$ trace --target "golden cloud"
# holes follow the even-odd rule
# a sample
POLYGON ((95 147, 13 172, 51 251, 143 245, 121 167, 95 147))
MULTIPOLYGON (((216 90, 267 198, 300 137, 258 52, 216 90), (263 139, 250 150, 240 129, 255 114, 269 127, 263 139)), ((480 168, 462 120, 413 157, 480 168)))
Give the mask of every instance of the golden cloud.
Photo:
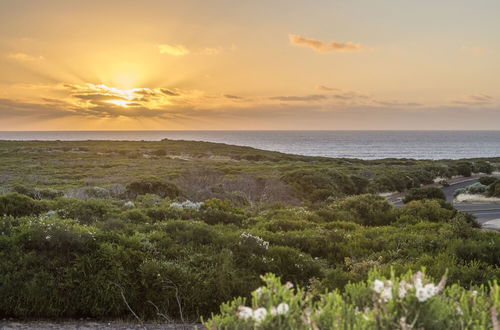
POLYGON ((289 34, 289 40, 291 45, 297 46, 301 46, 310 48, 318 52, 340 52, 359 51, 364 49, 364 46, 358 43, 348 42, 338 42, 334 41, 328 42, 312 39, 293 34, 289 34))
POLYGON ((160 44, 158 47, 160 54, 166 54, 174 56, 181 56, 186 55, 190 53, 189 49, 182 45, 178 45, 160 44))
POLYGON ((7 54, 7 57, 15 60, 28 62, 31 61, 38 61, 46 59, 42 56, 33 56, 25 53, 19 52, 14 52, 16 53, 11 53, 7 54))

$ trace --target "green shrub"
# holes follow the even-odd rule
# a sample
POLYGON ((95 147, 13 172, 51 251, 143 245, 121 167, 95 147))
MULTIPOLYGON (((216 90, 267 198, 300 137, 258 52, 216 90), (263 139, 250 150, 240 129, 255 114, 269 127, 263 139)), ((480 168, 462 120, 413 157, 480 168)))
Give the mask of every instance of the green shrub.
POLYGON ((126 187, 126 193, 129 197, 134 198, 139 195, 151 194, 155 194, 163 198, 167 198, 166 197, 174 199, 181 196, 182 192, 180 188, 175 184, 171 182, 161 180, 157 178, 143 178, 143 179, 129 183, 126 187))
POLYGON ((276 273, 294 283, 298 283, 305 285, 313 278, 321 277, 321 265, 309 255, 291 247, 279 246, 270 246, 266 256, 266 260, 270 260, 267 264, 268 271, 276 273))
POLYGON ((223 201, 215 198, 205 201, 200 208, 199 217, 205 222, 209 224, 240 224, 244 218, 244 214, 242 210, 232 206, 228 201, 223 201))
POLYGON ((444 193, 440 188, 434 187, 425 187, 421 188, 414 188, 409 191, 406 195, 403 201, 405 204, 415 200, 434 199, 436 199, 446 201, 446 197, 444 193))
POLYGON ((487 195, 491 197, 500 197, 500 180, 494 183, 489 186, 487 191, 487 195))
POLYGON ((482 183, 480 184, 488 186, 496 182, 498 179, 494 177, 490 176, 479 177, 479 183, 482 183))
POLYGON ((91 199, 84 201, 76 199, 62 198, 56 201, 55 206, 58 215, 64 218, 74 219, 83 224, 91 224, 100 221, 104 221, 116 215, 117 213, 117 208, 110 201, 95 199, 91 199))
POLYGON ((152 153, 153 155, 158 156, 165 156, 167 154, 166 150, 162 149, 156 149, 158 150, 154 150, 152 153))
POLYGON ((473 184, 467 187, 466 186, 466 191, 471 194, 480 194, 485 193, 488 187, 484 185, 479 182, 477 182, 473 184))
MULTIPOLYGON (((334 197, 353 194, 358 190, 353 181, 349 176, 334 170, 324 169, 317 170, 311 169, 301 169, 286 173, 282 178, 282 180, 291 186, 304 198, 313 202, 318 202, 326 200, 329 197, 334 197)), ((362 181, 359 177, 358 183, 362 181)), ((358 189, 363 190, 362 186, 358 189)))
POLYGON ((456 170, 458 175, 461 175, 466 177, 470 177, 472 173, 473 168, 471 163, 469 162, 458 162, 455 167, 456 170))
POLYGON ((454 211, 444 207, 442 203, 438 200, 423 199, 425 200, 415 200, 408 203, 405 206, 398 210, 398 222, 403 223, 415 223, 423 221, 434 222, 445 222, 450 220, 455 215, 454 211))
POLYGON ((335 208, 339 213, 335 216, 340 220, 347 220, 355 222, 359 224, 370 226, 377 226, 386 225, 395 220, 394 209, 384 198, 375 195, 365 194, 366 195, 353 196, 346 199, 335 204, 335 208))
POLYGON ((94 187, 87 187, 85 190, 86 195, 91 198, 109 198, 110 196, 110 192, 105 188, 96 186, 94 187))
POLYGON ((489 162, 485 161, 478 161, 473 164, 474 169, 474 172, 479 173, 491 174, 493 172, 494 168, 489 162))
POLYGON ((144 223, 151 223, 151 218, 147 215, 141 210, 137 209, 131 209, 133 210, 128 210, 124 212, 120 215, 120 218, 125 221, 137 224, 144 223))
POLYGON ((29 187, 22 185, 15 185, 11 188, 14 192, 28 196, 33 199, 37 200, 46 199, 53 199, 64 196, 63 195, 63 193, 54 189, 48 188, 41 189, 30 187, 29 187))
POLYGON ((4 215, 18 217, 39 214, 47 210, 47 204, 41 201, 37 201, 25 195, 17 193, 11 193, 7 194, 0 195, 0 215, 4 215))
POLYGON ((409 273, 401 277, 392 276, 388 279, 376 272, 371 272, 368 282, 346 285, 344 292, 334 291, 318 294, 311 293, 301 288, 294 289, 292 283, 282 284, 280 279, 271 274, 261 277, 266 284, 253 292, 250 300, 240 297, 222 305, 219 313, 204 323, 207 328, 228 329, 361 329, 392 329, 396 328, 409 329, 414 327, 418 329, 447 329, 462 328, 467 324, 472 324, 481 329, 493 328, 499 321, 496 311, 500 306, 500 289, 497 283, 492 283, 487 287, 481 287, 474 290, 466 290, 456 285, 446 286, 446 275, 437 284, 420 272, 413 275, 409 273))

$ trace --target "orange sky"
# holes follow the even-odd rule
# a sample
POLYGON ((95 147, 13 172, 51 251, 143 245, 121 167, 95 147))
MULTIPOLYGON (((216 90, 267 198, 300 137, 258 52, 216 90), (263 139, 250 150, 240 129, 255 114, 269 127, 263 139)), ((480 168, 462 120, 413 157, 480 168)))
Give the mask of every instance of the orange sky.
POLYGON ((0 130, 173 129, 498 129, 500 120, 500 63, 497 59, 500 52, 500 4, 494 0, 392 1, 260 1, 184 1, 6 0, 0 2, 0 130))

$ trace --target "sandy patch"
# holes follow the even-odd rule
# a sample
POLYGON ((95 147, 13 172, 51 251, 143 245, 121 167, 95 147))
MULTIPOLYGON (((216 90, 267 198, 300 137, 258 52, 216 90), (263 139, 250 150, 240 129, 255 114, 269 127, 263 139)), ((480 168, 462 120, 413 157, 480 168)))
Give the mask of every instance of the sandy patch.
POLYGON ((475 202, 480 203, 500 203, 500 198, 492 197, 487 197, 483 195, 477 194, 459 194, 459 195, 455 197, 454 201, 456 202, 473 203, 475 202))
POLYGON ((378 193, 378 196, 386 198, 398 193, 399 192, 386 192, 382 193, 378 193))
POLYGON ((500 219, 495 219, 486 222, 482 224, 482 228, 487 229, 500 231, 500 219))

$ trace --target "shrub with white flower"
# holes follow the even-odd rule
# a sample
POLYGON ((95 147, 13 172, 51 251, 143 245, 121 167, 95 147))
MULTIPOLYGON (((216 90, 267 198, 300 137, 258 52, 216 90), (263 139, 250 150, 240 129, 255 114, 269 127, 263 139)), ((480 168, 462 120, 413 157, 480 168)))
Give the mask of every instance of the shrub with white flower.
POLYGON ((369 281, 346 285, 342 293, 335 291, 318 294, 307 292, 301 288, 294 289, 290 284, 282 284, 280 279, 271 274, 261 277, 266 284, 254 291, 250 301, 240 297, 222 305, 219 313, 204 323, 207 328, 214 329, 369 329, 461 329, 465 328, 484 329, 494 328, 500 321, 498 317, 500 306, 500 286, 494 281, 488 288, 484 287, 468 290, 455 284, 445 288, 446 276, 436 285, 421 272, 414 274, 408 273, 400 277, 393 275, 388 279, 383 277, 376 269, 369 274, 369 281))
POLYGON ((269 242, 264 240, 260 237, 247 232, 243 232, 240 236, 239 246, 240 245, 245 246, 248 248, 253 250, 253 249, 257 248, 257 250, 268 250, 269 246, 269 242))
POLYGON ((185 200, 187 201, 179 202, 172 202, 170 205, 170 207, 174 208, 183 209, 195 210, 199 210, 203 204, 203 202, 193 202, 189 200, 185 200))
POLYGON ((124 207, 128 208, 132 208, 136 206, 135 205, 134 202, 130 201, 128 201, 124 203, 124 207))

